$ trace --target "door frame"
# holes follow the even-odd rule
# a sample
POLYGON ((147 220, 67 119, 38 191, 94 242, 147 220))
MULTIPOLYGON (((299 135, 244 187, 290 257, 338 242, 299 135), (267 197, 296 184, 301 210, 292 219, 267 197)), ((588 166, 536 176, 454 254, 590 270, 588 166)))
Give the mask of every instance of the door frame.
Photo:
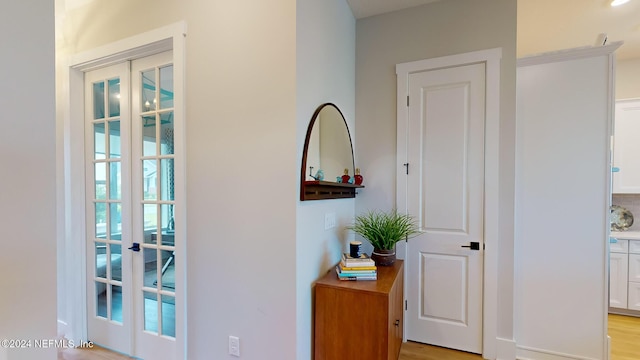
MULTIPOLYGON (((516 347, 514 340, 499 338, 497 333, 498 321, 499 280, 498 275, 498 245, 500 241, 499 221, 500 119, 500 70, 502 54, 502 47, 485 50, 396 64, 397 86, 397 165, 396 179, 406 179, 405 168, 401 165, 407 162, 407 148, 401 144, 407 144, 407 134, 409 114, 407 105, 409 78, 409 74, 439 69, 455 67, 478 63, 486 63, 486 89, 485 130, 484 237, 485 246, 484 257, 483 316, 483 358, 496 360, 497 356, 508 358, 515 358, 516 347)), ((408 191, 407 181, 398 180, 396 192, 397 209, 406 212, 408 191)), ((399 248, 399 255, 407 259, 407 246, 399 248)), ((405 283, 405 299, 409 284, 405 283)), ((406 331, 404 331, 404 338, 406 342, 406 331)))
MULTIPOLYGON (((174 115, 177 123, 174 136, 176 147, 184 149, 176 158, 175 167, 176 178, 175 189, 176 198, 183 199, 182 207, 186 209, 186 151, 185 140, 186 136, 185 111, 185 39, 187 31, 185 22, 178 22, 166 26, 111 43, 88 51, 69 56, 62 68, 61 78, 65 81, 65 102, 60 106, 62 127, 59 131, 64 139, 63 154, 59 157, 60 187, 64 198, 63 221, 64 234, 58 245, 64 266, 62 270, 63 283, 58 285, 60 297, 66 300, 64 311, 66 318, 59 322, 59 332, 74 341, 87 340, 87 311, 86 258, 77 254, 86 254, 85 227, 86 208, 85 195, 86 189, 84 171, 85 164, 84 117, 84 72, 121 62, 172 50, 174 72, 175 108, 174 115)), ((180 301, 183 305, 180 309, 176 309, 176 358, 186 358, 187 351, 186 304, 187 297, 186 274, 186 261, 179 261, 175 270, 177 278, 182 279, 183 287, 180 301)), ((175 236, 183 240, 176 243, 176 251, 186 255, 186 210, 176 211, 176 222, 184 225, 176 229, 175 236)))

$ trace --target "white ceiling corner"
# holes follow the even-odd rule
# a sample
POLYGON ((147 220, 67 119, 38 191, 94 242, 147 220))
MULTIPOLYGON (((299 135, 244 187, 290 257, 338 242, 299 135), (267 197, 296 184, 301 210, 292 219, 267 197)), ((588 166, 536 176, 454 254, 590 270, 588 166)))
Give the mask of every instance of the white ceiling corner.
POLYGON ((351 9, 356 19, 358 19, 395 11, 439 1, 442 0, 346 0, 351 9))

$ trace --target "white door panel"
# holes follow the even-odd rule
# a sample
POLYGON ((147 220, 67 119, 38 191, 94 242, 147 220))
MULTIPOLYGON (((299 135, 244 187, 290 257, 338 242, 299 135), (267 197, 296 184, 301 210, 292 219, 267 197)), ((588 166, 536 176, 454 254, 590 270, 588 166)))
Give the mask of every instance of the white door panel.
POLYGON ((409 93, 410 99, 407 141, 407 160, 411 167, 407 181, 407 211, 418 219, 422 234, 407 243, 408 282, 407 339, 477 353, 482 353, 482 328, 484 160, 485 68, 483 63, 412 74, 409 78, 409 93), (468 249, 471 242, 478 243, 479 250, 468 249))

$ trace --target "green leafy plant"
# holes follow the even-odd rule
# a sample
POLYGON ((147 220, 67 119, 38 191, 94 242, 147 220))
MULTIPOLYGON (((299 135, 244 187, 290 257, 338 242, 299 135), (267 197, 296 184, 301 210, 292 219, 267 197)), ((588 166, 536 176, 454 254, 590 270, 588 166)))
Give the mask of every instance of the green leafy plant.
POLYGON ((394 249, 396 242, 416 236, 420 233, 417 224, 411 215, 398 213, 396 209, 389 212, 377 211, 370 211, 362 215, 357 215, 353 225, 347 227, 347 228, 360 235, 372 244, 372 246, 377 249, 390 250, 394 249))

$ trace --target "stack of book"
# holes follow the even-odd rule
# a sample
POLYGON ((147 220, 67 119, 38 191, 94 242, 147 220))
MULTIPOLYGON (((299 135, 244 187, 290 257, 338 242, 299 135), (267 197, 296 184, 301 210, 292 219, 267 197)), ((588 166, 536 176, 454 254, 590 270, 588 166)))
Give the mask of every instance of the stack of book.
POLYGON ((348 253, 344 253, 340 262, 336 267, 336 271, 339 280, 377 280, 377 268, 374 261, 368 255, 363 253, 359 258, 353 258, 348 253))

